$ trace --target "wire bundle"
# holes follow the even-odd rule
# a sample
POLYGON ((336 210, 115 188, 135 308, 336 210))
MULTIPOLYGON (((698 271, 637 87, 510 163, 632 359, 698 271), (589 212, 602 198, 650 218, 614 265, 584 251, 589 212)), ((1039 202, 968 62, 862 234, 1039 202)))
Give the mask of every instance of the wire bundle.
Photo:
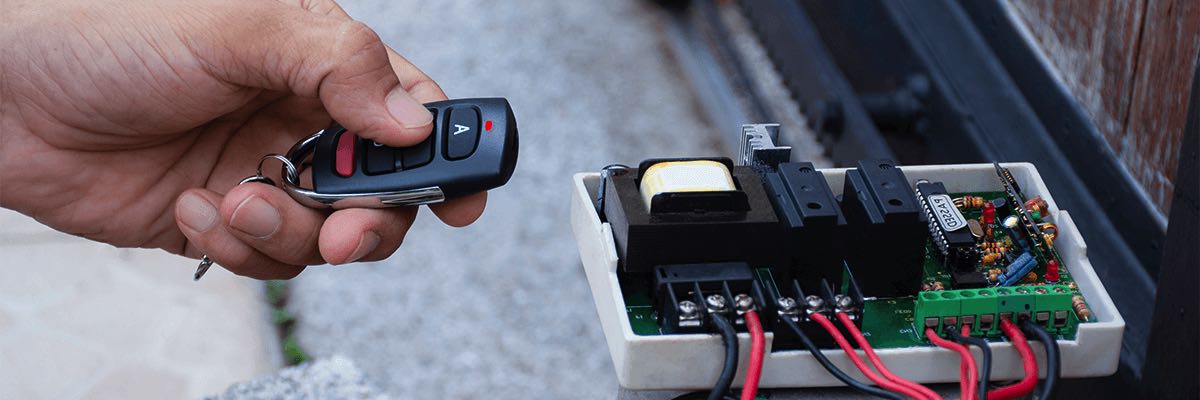
POLYGON ((978 384, 976 391, 980 399, 987 400, 987 390, 990 379, 990 375, 992 360, 992 354, 991 349, 987 341, 983 339, 970 336, 970 327, 965 325, 961 329, 961 334, 952 330, 948 331, 952 340, 967 345, 973 345, 980 348, 982 355, 982 365, 980 371, 978 384))
MULTIPOLYGON (((945 331, 950 340, 940 337, 934 329, 927 329, 925 335, 935 345, 956 352, 960 357, 960 389, 964 400, 990 399, 997 400, 1014 399, 1030 395, 1037 389, 1038 371, 1037 361, 1023 331, 1028 332, 1045 347, 1047 375, 1036 397, 1042 400, 1054 398, 1057 381, 1061 372, 1061 359, 1057 342, 1044 328, 1029 320, 1022 320, 1019 325, 1003 317, 999 327, 1009 339, 1020 356, 1024 375, 1019 382, 987 391, 991 370, 992 353, 987 340, 970 336, 970 327, 949 328, 945 331), (980 347, 982 354, 982 368, 978 370, 968 346, 980 347)), ((847 313, 836 313, 839 321, 865 354, 878 373, 869 368, 830 318, 815 312, 808 316, 826 331, 862 373, 879 387, 874 387, 854 379, 832 363, 802 330, 797 322, 789 318, 780 318, 782 322, 797 335, 801 343, 828 372, 851 388, 873 396, 890 399, 942 400, 939 395, 927 387, 900 377, 888 369, 847 313)), ((729 391, 738 368, 738 339, 733 324, 724 315, 712 314, 712 320, 722 338, 725 349, 725 362, 717 382, 707 396, 707 400, 731 400, 729 391)), ((760 317, 756 311, 749 310, 742 314, 751 340, 751 353, 740 400, 754 400, 757 394, 765 355, 765 336, 760 317)), ((694 398, 704 392, 683 395, 677 399, 694 398)))

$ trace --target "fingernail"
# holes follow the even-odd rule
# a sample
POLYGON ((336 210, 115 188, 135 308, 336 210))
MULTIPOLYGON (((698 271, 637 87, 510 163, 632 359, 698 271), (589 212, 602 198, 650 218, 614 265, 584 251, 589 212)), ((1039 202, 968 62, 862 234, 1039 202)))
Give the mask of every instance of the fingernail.
POLYGON ((424 126, 429 124, 433 121, 433 116, 426 107, 413 99, 402 87, 398 86, 387 95, 385 102, 387 108, 390 114, 405 128, 412 128, 424 126))
POLYGON ((250 196, 237 206, 231 218, 230 226, 248 235, 262 239, 266 239, 278 230, 281 223, 280 213, 270 204, 257 196, 250 196))
POLYGON ((354 262, 360 259, 375 249, 378 245, 380 241, 379 235, 373 232, 369 231, 363 234, 357 247, 346 261, 346 263, 354 262))
POLYGON ((218 213, 216 208, 210 203, 202 197, 196 194, 185 194, 179 201, 177 205, 177 214, 180 221, 189 228, 195 231, 203 233, 212 227, 218 218, 218 213))

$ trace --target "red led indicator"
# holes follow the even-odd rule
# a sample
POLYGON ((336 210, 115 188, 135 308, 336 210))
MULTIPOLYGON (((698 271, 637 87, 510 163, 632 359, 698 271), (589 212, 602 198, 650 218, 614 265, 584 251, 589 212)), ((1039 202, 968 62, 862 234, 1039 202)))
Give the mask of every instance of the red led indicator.
POLYGON ((493 127, 493 123, 492 120, 486 120, 484 126, 485 130, 487 131, 491 131, 493 127))

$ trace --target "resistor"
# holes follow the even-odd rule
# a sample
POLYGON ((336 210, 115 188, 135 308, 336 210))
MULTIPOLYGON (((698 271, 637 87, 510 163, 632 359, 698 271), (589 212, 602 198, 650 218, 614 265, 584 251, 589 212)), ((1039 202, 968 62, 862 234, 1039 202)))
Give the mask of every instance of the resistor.
POLYGON ((987 274, 989 281, 995 282, 999 279, 999 275, 1003 272, 1002 269, 998 268, 991 268, 993 269, 989 269, 987 274))
POLYGON ((991 264, 997 261, 1001 257, 1001 253, 997 252, 988 253, 984 254, 981 260, 983 264, 991 264))
POLYGON ((932 282, 927 282, 922 285, 922 291, 941 291, 945 289, 945 287, 943 283, 939 281, 930 281, 932 282))
POLYGON ((1080 320, 1083 321, 1089 321, 1091 312, 1089 308, 1081 295, 1076 295, 1072 297, 1072 307, 1080 320))
POLYGON ((1049 216, 1049 212, 1048 203, 1043 199, 1039 196, 1035 196, 1024 203, 1025 207, 1028 211, 1033 212, 1038 212, 1043 217, 1049 216))
POLYGON ((984 198, 976 196, 966 195, 967 196, 960 197, 953 200, 954 204, 961 209, 972 209, 983 208, 985 203, 988 202, 984 198))
POLYGON ((1059 264, 1056 259, 1051 259, 1047 262, 1045 278, 1049 282, 1058 282, 1060 278, 1059 264))
POLYGON ((1006 253, 1008 249, 1003 245, 999 243, 995 242, 986 242, 981 244, 980 243, 980 248, 986 253, 996 253, 1001 254, 1006 253))

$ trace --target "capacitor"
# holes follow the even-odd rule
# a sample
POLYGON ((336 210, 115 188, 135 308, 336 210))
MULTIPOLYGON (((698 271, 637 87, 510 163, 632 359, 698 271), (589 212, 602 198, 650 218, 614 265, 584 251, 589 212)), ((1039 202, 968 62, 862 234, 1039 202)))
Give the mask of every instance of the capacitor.
POLYGON ((995 205, 991 202, 989 202, 984 205, 983 210, 982 217, 984 225, 992 225, 995 221, 995 205))
POLYGON ((996 217, 1001 218, 1001 219, 1007 217, 1010 213, 1010 209, 1005 198, 997 198, 990 201, 993 207, 996 212, 996 217))
POLYGON ((1014 215, 1010 215, 1003 220, 1002 225, 1004 226, 1005 230, 1015 245, 1023 249, 1027 247, 1024 242, 1024 237, 1025 233, 1021 228, 1019 219, 1014 215))
POLYGON ((1058 261, 1056 259, 1052 259, 1047 262, 1046 272, 1045 277, 1048 282, 1058 282, 1060 278, 1059 265, 1058 261))

